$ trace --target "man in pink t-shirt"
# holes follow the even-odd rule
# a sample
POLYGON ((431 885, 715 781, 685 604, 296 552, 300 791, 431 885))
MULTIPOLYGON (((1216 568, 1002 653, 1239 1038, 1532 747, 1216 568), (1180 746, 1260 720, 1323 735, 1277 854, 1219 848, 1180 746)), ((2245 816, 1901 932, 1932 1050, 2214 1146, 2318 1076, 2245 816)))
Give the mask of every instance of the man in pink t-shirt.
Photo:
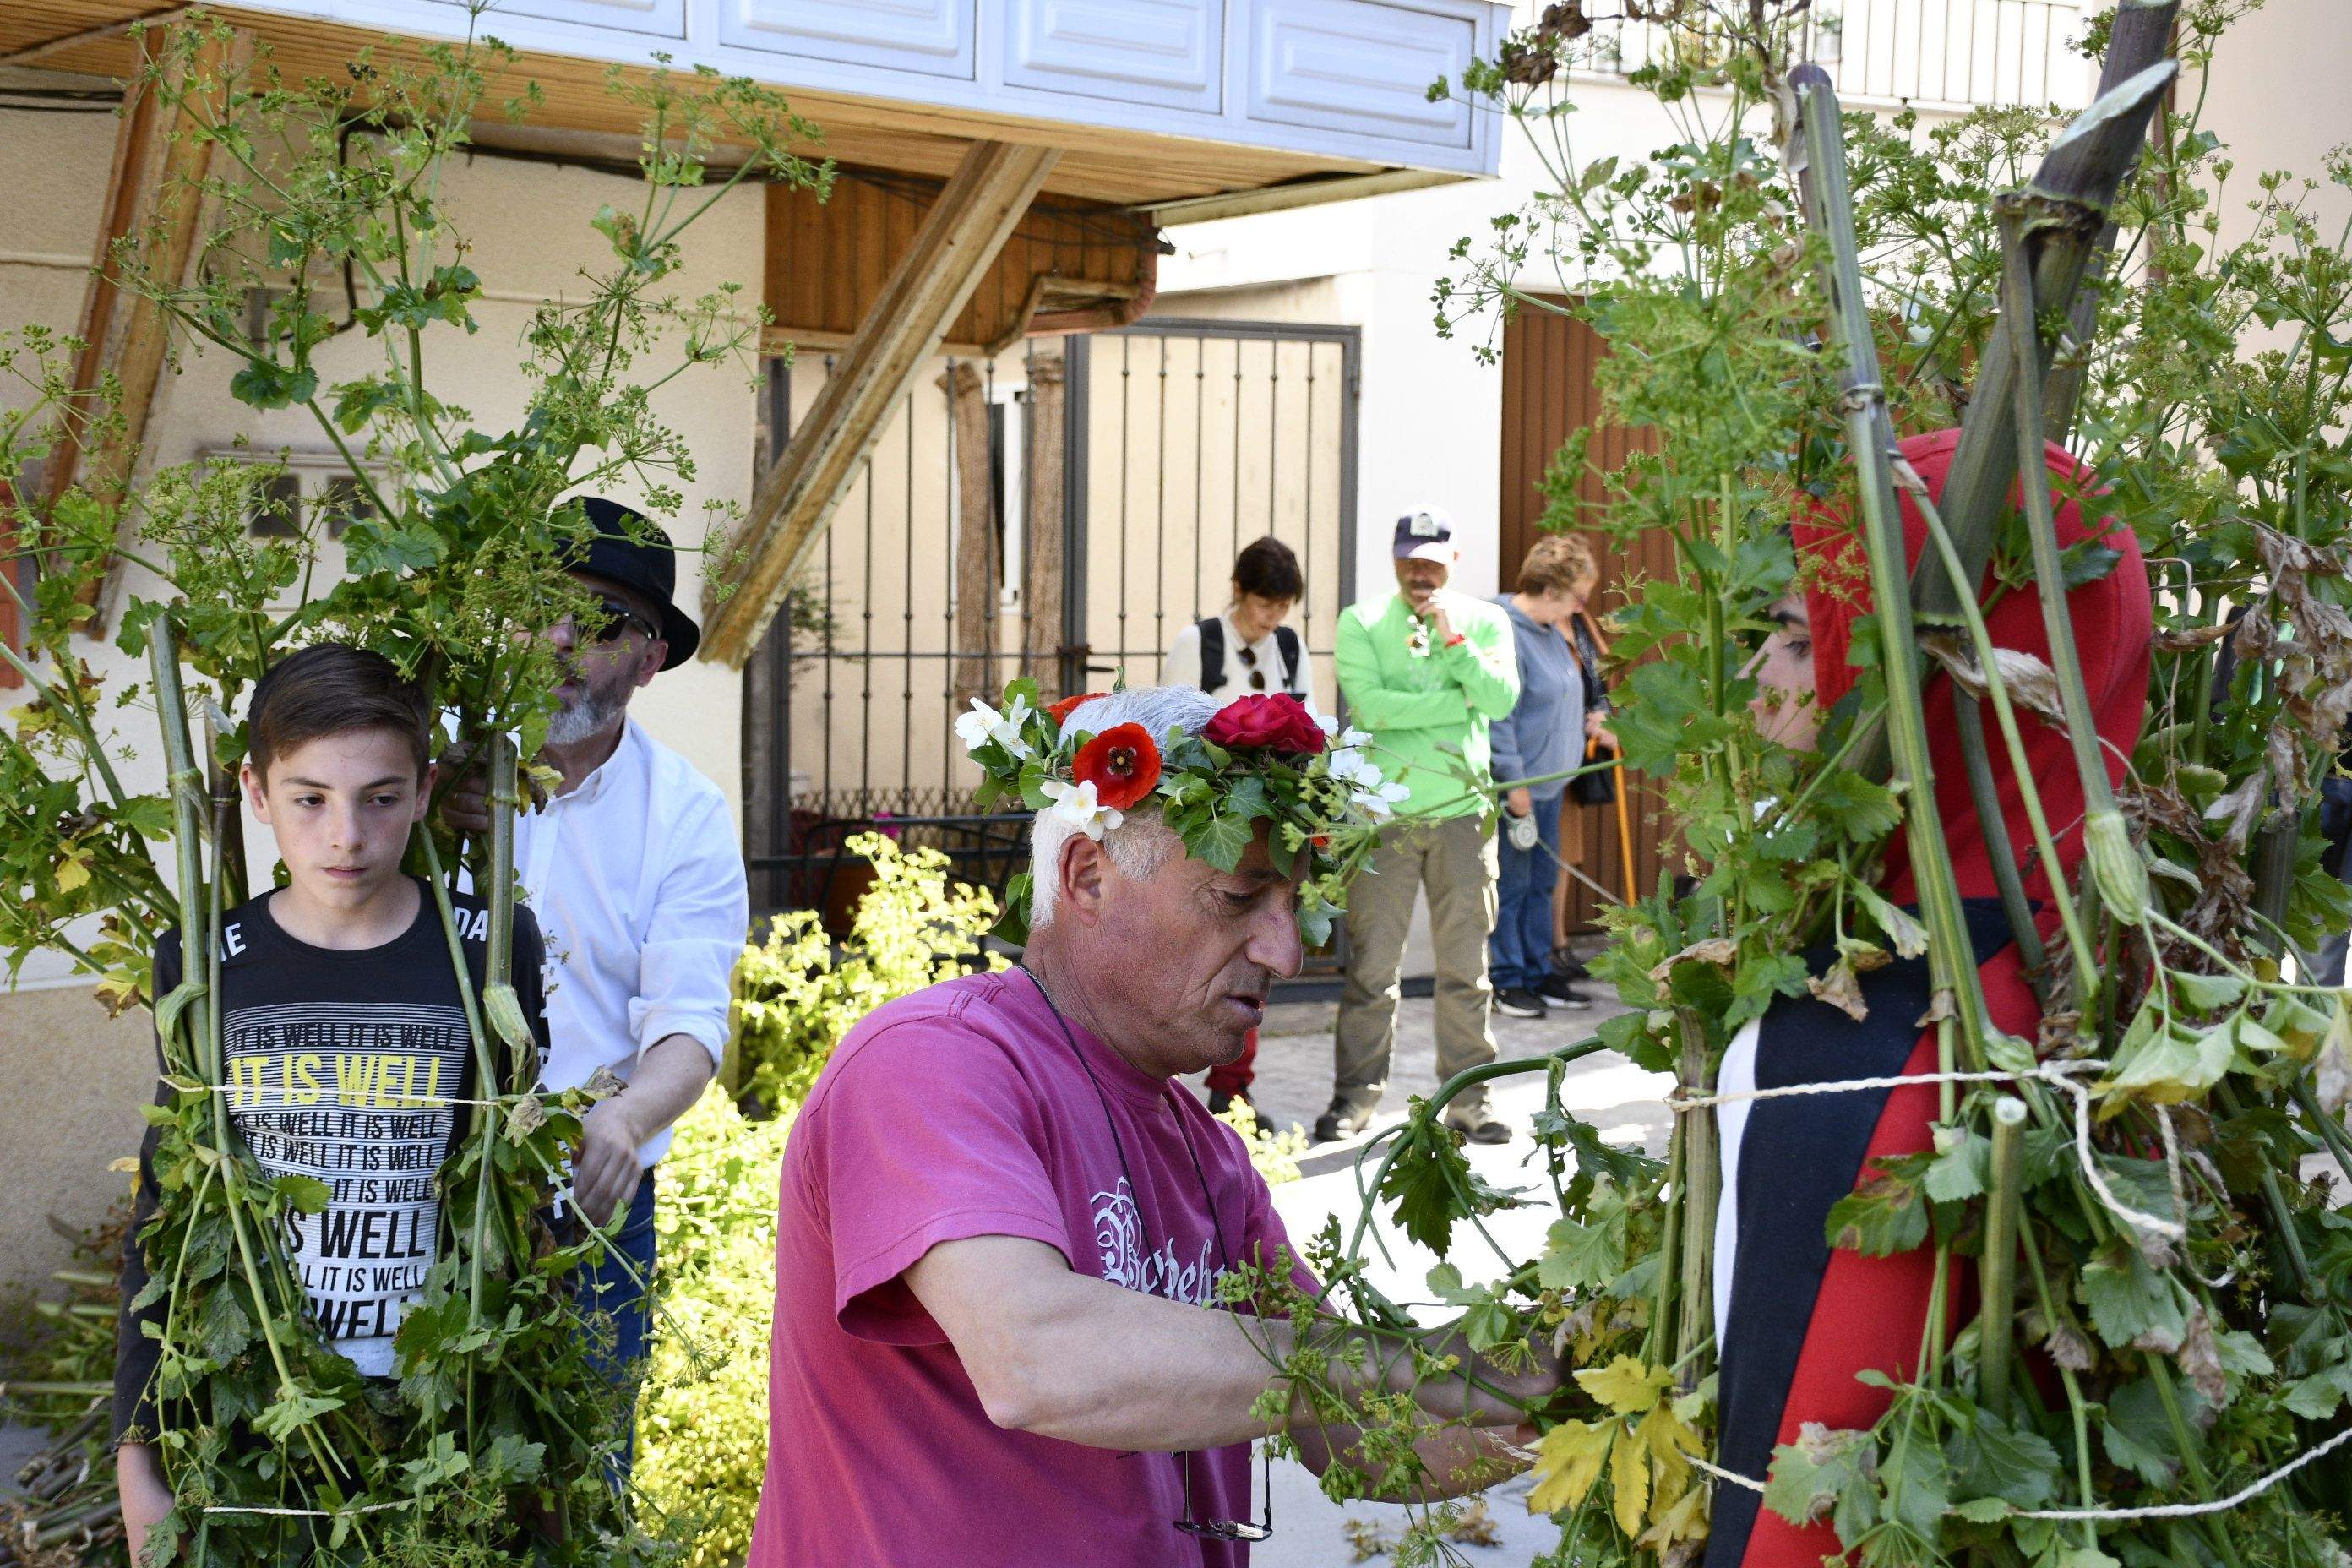
MULTIPOLYGON (((1287 1322, 1245 1320, 1216 1302, 1219 1275, 1245 1264, 1284 1268, 1313 1291, 1240 1140, 1173 1079, 1234 1057, 1261 1019, 1269 984, 1300 967, 1297 876, 1276 869, 1265 823, 1230 872, 1190 856, 1155 811, 1103 811, 1090 790, 1082 808, 1041 812, 1034 837, 1034 913, 1024 968, 948 981, 877 1010, 845 1038, 798 1116, 782 1172, 768 1464, 749 1568, 1244 1568, 1255 1523, 1250 1439, 1285 1426, 1252 1414, 1290 1344, 1287 1322)), ((1066 732, 1102 733, 1131 721, 1155 736, 1199 735, 1218 707, 1193 689, 1167 687, 1097 699, 1065 718, 1066 732)), ((1493 1483, 1514 1468, 1492 1426, 1444 1428, 1423 1444, 1431 1496, 1493 1483)), ((1419 1389, 1433 1415, 1499 1426, 1517 1414, 1449 1382, 1419 1389)), ((1489 1365, 1481 1376, 1525 1399, 1556 1385, 1556 1368, 1506 1376, 1489 1365)), ((1318 1428, 1299 1410, 1297 1435, 1310 1462, 1328 1462, 1318 1428)), ((1390 1356, 1366 1357, 1363 1392, 1382 1384, 1390 1356)))

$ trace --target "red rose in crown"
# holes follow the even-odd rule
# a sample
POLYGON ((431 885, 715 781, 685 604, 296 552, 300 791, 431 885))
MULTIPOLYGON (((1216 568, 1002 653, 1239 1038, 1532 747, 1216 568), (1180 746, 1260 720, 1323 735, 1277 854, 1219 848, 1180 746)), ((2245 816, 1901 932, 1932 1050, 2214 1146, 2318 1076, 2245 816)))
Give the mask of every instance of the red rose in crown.
POLYGON ((1308 708, 1295 695, 1281 694, 1241 696, 1213 717, 1201 734, 1207 742, 1228 750, 1258 749, 1308 755, 1320 754, 1326 748, 1326 736, 1308 708))
POLYGON ((1108 809, 1124 811, 1149 796, 1161 774, 1161 760, 1157 745, 1143 726, 1132 722, 1118 725, 1096 736, 1078 751, 1072 766, 1073 780, 1081 784, 1092 784, 1097 804, 1108 809))

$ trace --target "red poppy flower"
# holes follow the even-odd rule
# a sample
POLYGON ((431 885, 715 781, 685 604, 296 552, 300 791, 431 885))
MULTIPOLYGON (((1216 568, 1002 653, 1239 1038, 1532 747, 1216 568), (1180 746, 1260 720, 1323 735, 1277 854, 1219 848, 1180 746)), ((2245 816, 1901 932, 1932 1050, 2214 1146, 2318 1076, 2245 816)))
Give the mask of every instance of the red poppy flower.
POLYGON ((1203 729, 1202 739, 1224 749, 1264 749, 1305 755, 1319 754, 1326 748, 1326 738, 1308 708, 1295 695, 1284 693, 1241 697, 1219 710, 1203 729))
POLYGON ((1066 697, 1048 706, 1045 710, 1058 731, 1059 727, 1078 706, 1109 694, 1102 692, 1087 692, 1066 697))
POLYGON ((1097 803, 1110 809, 1126 810, 1143 799, 1153 790, 1161 773, 1161 758, 1148 731, 1133 722, 1118 725, 1093 738, 1078 752, 1073 765, 1073 778, 1079 783, 1093 783, 1097 803))

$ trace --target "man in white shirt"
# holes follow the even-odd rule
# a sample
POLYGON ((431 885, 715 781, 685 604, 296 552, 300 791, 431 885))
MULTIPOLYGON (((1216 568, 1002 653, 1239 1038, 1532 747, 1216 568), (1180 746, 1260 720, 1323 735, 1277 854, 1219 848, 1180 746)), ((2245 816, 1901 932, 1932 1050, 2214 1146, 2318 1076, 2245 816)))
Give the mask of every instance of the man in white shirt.
MULTIPOLYGON (((667 535, 630 509, 593 498, 583 504, 597 532, 571 574, 604 602, 601 624, 584 627, 565 617, 545 634, 570 665, 539 761, 562 775, 544 805, 517 820, 517 875, 545 934, 551 977, 546 1006, 551 1042, 543 1080, 552 1089, 572 1088, 608 1067, 626 1086, 589 1110, 572 1163, 573 1194, 584 1216, 601 1226, 626 1208, 606 1261, 585 1284, 615 1321, 615 1373, 633 1375, 646 1351, 650 1319, 644 1294, 655 1263, 653 1167, 667 1149, 673 1122, 693 1105, 724 1058, 733 966, 749 931, 748 886, 735 828, 720 789, 627 717, 628 700, 657 675, 692 657, 699 629, 673 602, 676 562, 667 535)), ((454 826, 472 830, 487 825, 479 776, 453 789, 443 808, 454 826)))

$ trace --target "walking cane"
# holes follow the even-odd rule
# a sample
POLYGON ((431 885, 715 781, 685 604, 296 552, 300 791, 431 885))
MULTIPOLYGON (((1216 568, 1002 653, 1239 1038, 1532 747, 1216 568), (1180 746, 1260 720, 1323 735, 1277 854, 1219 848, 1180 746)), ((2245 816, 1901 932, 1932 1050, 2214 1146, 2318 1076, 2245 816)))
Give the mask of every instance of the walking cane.
MULTIPOLYGON (((1633 846, 1627 801, 1627 780, 1621 766, 1612 792, 1619 834, 1621 869, 1626 904, 1631 905, 1637 901, 1636 887, 1631 859, 1633 846)), ((1585 610, 1580 608, 1574 613, 1601 656, 1605 658, 1608 646, 1592 616, 1585 610)), ((1589 740, 1585 758, 1588 763, 1594 760, 1598 743, 1589 740)))
POLYGON ((1626 902, 1630 905, 1637 901, 1635 884, 1631 862, 1632 844, 1627 801, 1627 782, 1621 766, 1613 797, 1620 843, 1621 869, 1624 882, 1626 902))

